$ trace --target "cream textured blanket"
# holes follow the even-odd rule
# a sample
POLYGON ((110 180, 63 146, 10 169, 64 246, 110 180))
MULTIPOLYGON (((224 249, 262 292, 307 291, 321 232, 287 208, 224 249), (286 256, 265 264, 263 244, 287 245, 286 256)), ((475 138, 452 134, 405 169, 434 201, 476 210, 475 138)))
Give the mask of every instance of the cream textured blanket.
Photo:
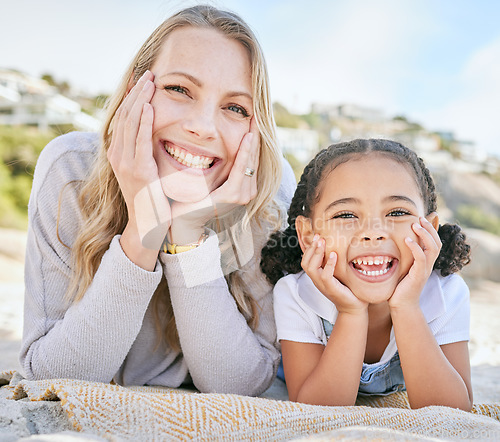
POLYGON ((365 440, 420 440, 451 439, 500 440, 500 405, 476 405, 471 413, 445 407, 429 407, 410 411, 405 393, 359 401, 360 405, 348 407, 336 407, 316 406, 262 398, 254 398, 228 394, 204 394, 164 388, 144 387, 125 388, 121 386, 63 379, 40 381, 15 380, 14 373, 5 373, 0 378, 0 385, 10 383, 3 387, 11 390, 11 399, 28 398, 32 401, 48 401, 59 400, 70 421, 76 430, 114 440, 152 441, 157 440, 289 440, 295 438, 310 438, 322 440, 351 440, 361 438, 365 440))

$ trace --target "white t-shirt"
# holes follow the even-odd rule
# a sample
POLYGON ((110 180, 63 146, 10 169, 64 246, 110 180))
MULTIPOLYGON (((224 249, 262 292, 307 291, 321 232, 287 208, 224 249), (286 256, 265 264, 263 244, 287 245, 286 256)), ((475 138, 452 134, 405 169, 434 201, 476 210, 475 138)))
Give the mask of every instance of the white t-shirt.
MULTIPOLYGON (((305 272, 287 275, 279 280, 274 289, 274 309, 277 328, 277 340, 286 340, 305 343, 317 343, 326 345, 327 339, 323 324, 322 318, 334 324, 338 314, 336 306, 320 292, 305 272)), ((433 271, 422 291, 420 298, 420 306, 430 328, 436 340, 439 345, 469 340, 470 313, 469 290, 463 279, 457 273, 442 278, 439 271, 433 271)), ((393 328, 390 335, 390 341, 382 356, 381 360, 375 364, 382 364, 390 360, 396 352, 397 348, 393 328)))

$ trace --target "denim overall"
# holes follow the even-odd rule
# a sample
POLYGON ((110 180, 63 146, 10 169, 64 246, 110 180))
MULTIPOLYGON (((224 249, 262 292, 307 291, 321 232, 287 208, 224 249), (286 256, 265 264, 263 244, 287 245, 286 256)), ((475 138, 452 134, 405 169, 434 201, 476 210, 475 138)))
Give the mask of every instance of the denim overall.
MULTIPOLYGON (((363 364, 358 394, 363 395, 387 395, 399 391, 405 390, 405 385, 398 352, 393 356, 390 360, 383 364, 363 364)), ((324 329, 328 339, 332 333, 333 326, 329 321, 322 319, 324 329)))

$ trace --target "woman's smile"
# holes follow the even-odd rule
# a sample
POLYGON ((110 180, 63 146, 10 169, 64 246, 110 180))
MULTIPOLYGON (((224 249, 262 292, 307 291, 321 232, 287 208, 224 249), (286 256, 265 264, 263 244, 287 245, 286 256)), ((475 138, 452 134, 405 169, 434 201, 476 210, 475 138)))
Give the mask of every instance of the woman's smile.
POLYGON ((171 158, 181 165, 185 167, 195 169, 206 170, 213 166, 218 160, 216 157, 199 154, 186 149, 175 144, 167 141, 162 141, 165 150, 171 158))

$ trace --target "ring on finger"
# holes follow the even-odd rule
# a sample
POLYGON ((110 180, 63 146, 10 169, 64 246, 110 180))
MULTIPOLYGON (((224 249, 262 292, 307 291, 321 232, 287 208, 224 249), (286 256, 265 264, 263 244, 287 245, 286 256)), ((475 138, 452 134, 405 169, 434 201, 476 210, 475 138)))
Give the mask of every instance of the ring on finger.
POLYGON ((253 177, 253 176, 255 172, 255 170, 249 167, 248 166, 245 170, 244 175, 249 177, 253 177))

